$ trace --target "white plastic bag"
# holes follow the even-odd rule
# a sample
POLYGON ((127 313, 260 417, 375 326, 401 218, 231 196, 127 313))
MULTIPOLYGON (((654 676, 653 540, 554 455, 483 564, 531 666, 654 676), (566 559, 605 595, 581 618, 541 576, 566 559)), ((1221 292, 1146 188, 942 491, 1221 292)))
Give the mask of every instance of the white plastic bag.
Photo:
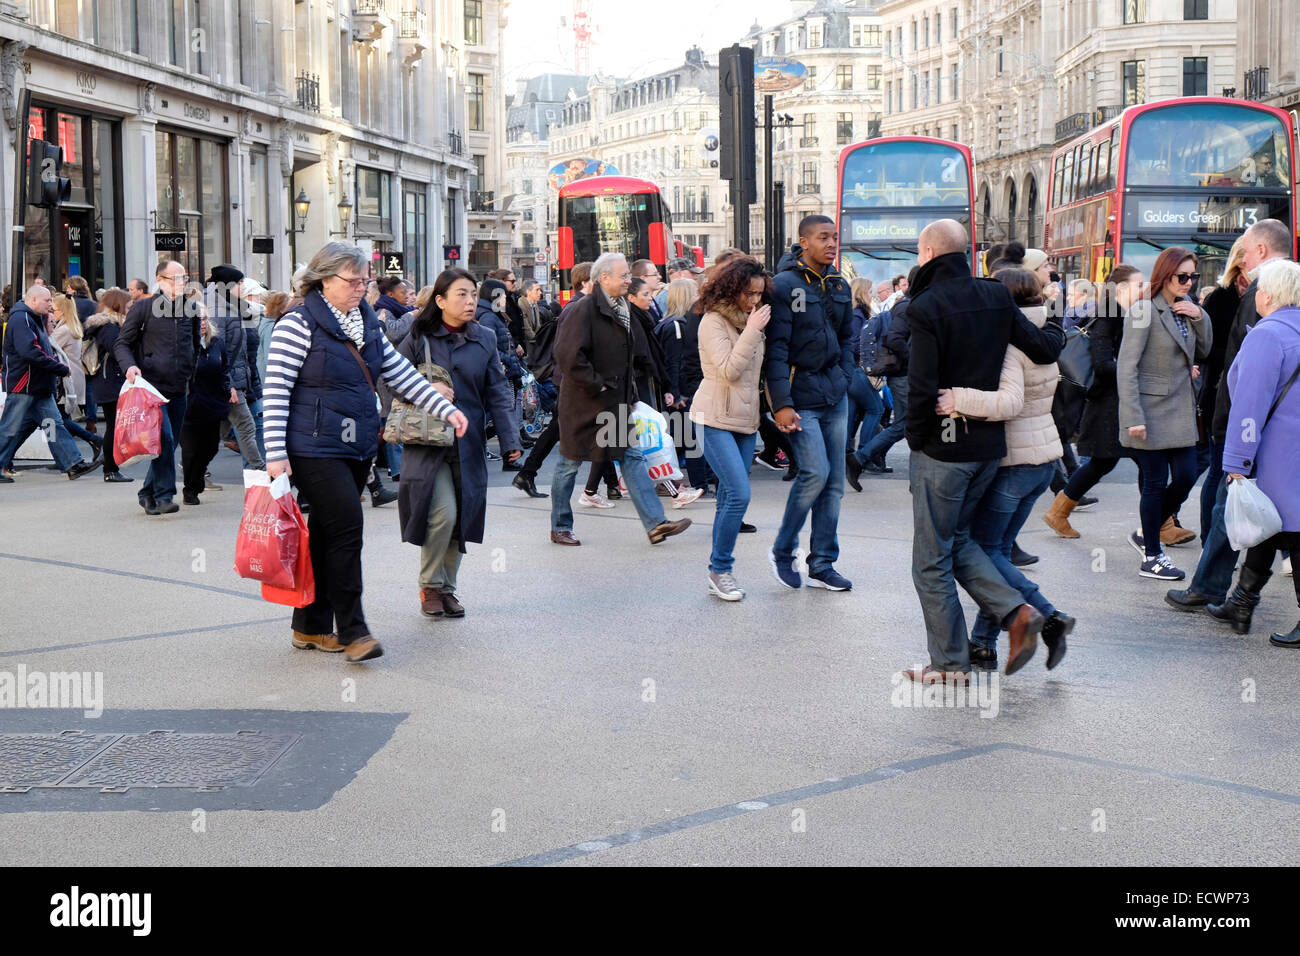
POLYGON ((639 401, 631 410, 630 419, 634 427, 636 443, 646 460, 651 480, 655 482, 665 480, 680 481, 683 477, 678 465, 676 447, 669 432, 667 420, 658 411, 639 401))
POLYGON ((1230 480, 1224 515, 1226 533, 1233 550, 1241 551, 1262 543, 1282 530, 1283 524, 1277 508, 1263 491, 1259 489, 1254 479, 1230 480))

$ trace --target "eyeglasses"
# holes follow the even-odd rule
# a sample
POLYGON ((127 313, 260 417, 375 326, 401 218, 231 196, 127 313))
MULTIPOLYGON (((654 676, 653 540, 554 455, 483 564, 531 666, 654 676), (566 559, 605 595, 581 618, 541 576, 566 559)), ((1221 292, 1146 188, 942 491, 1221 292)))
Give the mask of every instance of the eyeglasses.
POLYGON ((333 277, 345 282, 350 288, 360 288, 366 285, 368 280, 364 277, 349 278, 335 273, 333 277))
POLYGON ((163 275, 162 278, 172 281, 187 281, 190 277, 188 273, 182 273, 178 274, 163 275))
POLYGON ((1186 284, 1194 283, 1200 279, 1200 273, 1177 273, 1173 276, 1179 283, 1186 284))

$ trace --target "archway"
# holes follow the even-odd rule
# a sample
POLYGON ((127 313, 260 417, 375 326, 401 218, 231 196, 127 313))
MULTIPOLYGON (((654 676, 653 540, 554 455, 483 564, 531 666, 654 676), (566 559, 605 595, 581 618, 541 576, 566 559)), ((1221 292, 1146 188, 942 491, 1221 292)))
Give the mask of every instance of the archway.
POLYGON ((1018 200, 1018 191, 1014 179, 1007 178, 1005 186, 1006 197, 1006 237, 1008 242, 1017 239, 1016 221, 1018 200))
POLYGON ((1030 172, 1026 177, 1024 190, 1026 197, 1025 211, 1026 233, 1026 245, 1031 248, 1038 245, 1037 238, 1043 234, 1037 227, 1039 219, 1039 197, 1036 176, 1030 172))

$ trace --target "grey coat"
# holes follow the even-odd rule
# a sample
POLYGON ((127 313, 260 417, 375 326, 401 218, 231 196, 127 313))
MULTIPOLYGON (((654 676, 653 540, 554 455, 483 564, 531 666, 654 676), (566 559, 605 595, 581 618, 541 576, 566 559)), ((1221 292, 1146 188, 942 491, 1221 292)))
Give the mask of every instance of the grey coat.
POLYGON ((1190 332, 1185 340, 1179 332, 1172 308, 1162 293, 1149 300, 1143 299, 1133 305, 1126 316, 1116 373, 1119 402, 1119 440, 1124 447, 1143 450, 1159 450, 1193 447, 1198 441, 1195 391, 1191 374, 1192 366, 1208 356, 1212 340, 1212 324, 1203 309, 1199 318, 1186 320, 1190 332), (1146 425, 1147 439, 1137 439, 1129 436, 1128 428, 1139 425, 1146 425))
POLYGON ((248 361, 244 321, 253 318, 246 302, 241 299, 224 295, 218 286, 210 283, 204 291, 203 300, 209 316, 218 327, 229 361, 232 387, 241 392, 247 392, 252 384, 248 361))

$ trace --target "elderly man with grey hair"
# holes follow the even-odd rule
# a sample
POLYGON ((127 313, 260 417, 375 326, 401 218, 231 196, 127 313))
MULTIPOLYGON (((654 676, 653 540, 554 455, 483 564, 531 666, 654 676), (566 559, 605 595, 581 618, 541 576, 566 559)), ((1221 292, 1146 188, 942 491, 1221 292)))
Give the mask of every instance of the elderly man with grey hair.
POLYGON ((52 293, 46 285, 34 285, 10 311, 3 338, 3 381, 7 396, 0 422, 0 483, 13 483, 13 478, 2 472, 11 470, 13 457, 20 445, 38 428, 44 428, 56 464, 72 481, 93 470, 97 463, 83 460, 64 424, 54 399, 55 387, 59 379, 71 375, 71 369, 58 358, 45 330, 46 317, 52 309, 52 293))
POLYGON ((562 378, 558 409, 561 460, 553 476, 551 542, 574 547, 581 543, 573 534, 572 493, 581 462, 620 461, 632 501, 652 545, 687 529, 691 520, 667 521, 644 458, 631 431, 631 408, 638 402, 634 365, 634 336, 641 331, 631 317, 627 296, 631 275, 625 256, 608 252, 597 259, 591 269, 593 292, 574 305, 557 333, 554 349, 556 370, 562 378))

